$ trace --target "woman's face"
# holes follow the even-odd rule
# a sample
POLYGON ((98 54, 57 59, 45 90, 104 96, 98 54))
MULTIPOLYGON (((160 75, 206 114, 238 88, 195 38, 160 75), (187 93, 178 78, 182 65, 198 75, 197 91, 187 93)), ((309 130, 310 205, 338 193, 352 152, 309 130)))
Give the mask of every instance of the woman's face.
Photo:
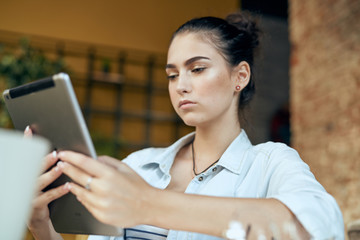
POLYGON ((201 39, 197 33, 181 33, 174 38, 169 48, 166 71, 169 81, 169 92, 172 104, 177 113, 188 126, 200 126, 206 124, 217 123, 221 123, 221 119, 228 118, 233 118, 237 121, 237 105, 238 93, 235 89, 236 85, 236 74, 219 53, 210 43, 201 39))

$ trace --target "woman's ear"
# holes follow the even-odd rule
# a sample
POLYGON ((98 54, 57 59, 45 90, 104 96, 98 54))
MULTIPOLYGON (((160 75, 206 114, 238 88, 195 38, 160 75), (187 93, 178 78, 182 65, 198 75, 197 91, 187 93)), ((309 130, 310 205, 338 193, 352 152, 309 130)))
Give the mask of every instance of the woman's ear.
POLYGON ((242 61, 234 68, 233 73, 233 80, 235 87, 234 86, 235 91, 239 92, 246 87, 250 80, 251 72, 249 64, 245 61, 242 61))

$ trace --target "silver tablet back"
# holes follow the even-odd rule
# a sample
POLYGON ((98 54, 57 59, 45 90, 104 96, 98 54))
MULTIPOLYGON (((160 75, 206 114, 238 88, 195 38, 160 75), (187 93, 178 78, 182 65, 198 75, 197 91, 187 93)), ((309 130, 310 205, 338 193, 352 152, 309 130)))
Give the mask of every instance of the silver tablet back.
MULTIPOLYGON (((69 76, 64 73, 60 73, 48 78, 43 79, 11 89, 5 90, 3 94, 7 108, 16 129, 23 131, 29 125, 35 134, 40 135, 50 140, 53 149, 60 150, 70 150, 82 153, 92 157, 96 159, 96 153, 94 147, 74 91, 69 76)), ((84 234, 107 235, 121 235, 122 230, 99 222, 90 214, 82 204, 78 202, 75 196, 70 193, 50 203, 49 207, 51 220, 56 231, 61 233, 84 234)), ((49 187, 55 187, 72 180, 63 175, 49 187)))

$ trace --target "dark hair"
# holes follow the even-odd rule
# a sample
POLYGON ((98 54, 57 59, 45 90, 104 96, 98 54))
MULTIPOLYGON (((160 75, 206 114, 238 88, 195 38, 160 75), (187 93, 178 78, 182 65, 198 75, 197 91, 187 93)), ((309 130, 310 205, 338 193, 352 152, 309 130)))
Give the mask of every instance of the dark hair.
POLYGON ((172 40, 179 34, 188 32, 195 33, 199 33, 202 38, 210 42, 220 53, 231 66, 237 66, 241 61, 245 61, 249 64, 251 71, 251 76, 248 85, 241 91, 239 101, 239 110, 245 107, 252 98, 255 92, 255 86, 253 78, 253 72, 254 56, 259 43, 259 38, 260 30, 258 27, 256 22, 248 12, 237 12, 228 15, 225 19, 214 17, 204 17, 192 19, 179 27, 173 35, 172 40))

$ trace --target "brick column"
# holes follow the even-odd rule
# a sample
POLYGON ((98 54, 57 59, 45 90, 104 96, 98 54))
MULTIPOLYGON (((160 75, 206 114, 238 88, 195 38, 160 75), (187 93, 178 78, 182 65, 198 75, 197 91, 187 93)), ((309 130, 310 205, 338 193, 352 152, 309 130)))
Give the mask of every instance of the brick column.
POLYGON ((290 75, 291 79, 290 86, 292 137, 292 144, 300 153, 305 162, 309 164, 316 177, 323 185, 336 199, 343 213, 345 225, 356 219, 360 219, 360 0, 289 0, 289 19, 291 50, 290 75))

